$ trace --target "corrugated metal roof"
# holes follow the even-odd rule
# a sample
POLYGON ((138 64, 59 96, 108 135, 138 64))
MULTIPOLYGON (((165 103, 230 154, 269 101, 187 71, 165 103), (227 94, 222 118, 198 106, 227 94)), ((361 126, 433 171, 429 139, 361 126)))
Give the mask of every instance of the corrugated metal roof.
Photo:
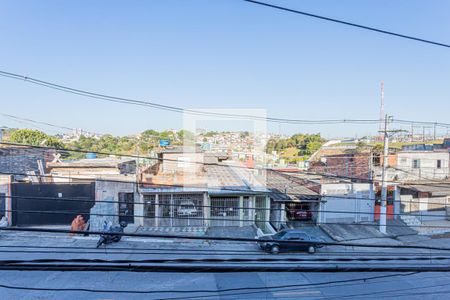
POLYGON ((82 159, 73 161, 51 162, 47 163, 47 168, 70 168, 93 167, 97 167, 95 168, 101 167, 112 168, 116 167, 121 164, 126 163, 134 162, 136 159, 125 158, 121 158, 123 159, 117 158, 110 157, 106 158, 86 159, 82 159))
POLYGON ((408 189, 418 192, 424 192, 431 193, 432 196, 445 196, 449 195, 450 197, 450 181, 449 183, 445 183, 443 184, 439 183, 417 184, 400 185, 399 187, 401 188, 408 189))
POLYGON ((320 198, 318 193, 317 193, 296 181, 289 178, 289 176, 275 171, 267 170, 267 189, 270 190, 269 196, 275 201, 288 201, 311 200, 317 200, 320 198))

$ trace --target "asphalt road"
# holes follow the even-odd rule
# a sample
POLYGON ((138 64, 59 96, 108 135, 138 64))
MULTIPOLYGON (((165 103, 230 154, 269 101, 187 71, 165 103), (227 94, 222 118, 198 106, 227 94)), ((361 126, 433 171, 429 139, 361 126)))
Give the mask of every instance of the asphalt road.
MULTIPOLYGON (((165 299, 169 298, 190 299, 367 299, 375 298, 418 299, 445 299, 450 293, 449 279, 450 273, 438 272, 413 273, 360 272, 333 273, 327 272, 249 272, 227 273, 200 272, 190 273, 156 272, 105 272, 87 271, 71 272, 49 271, 0 271, 0 299, 79 299, 165 299), (36 288, 39 290, 20 290, 21 287, 36 288), (48 291, 48 289, 68 289, 70 290, 48 291), (83 291, 76 289, 89 289, 83 291)), ((332 246, 322 248, 314 255, 303 253, 290 253, 275 255, 263 253, 254 243, 229 243, 221 242, 213 243, 183 240, 158 240, 125 238, 119 243, 109 246, 105 249, 95 249, 96 237, 71 237, 60 235, 9 232, 0 234, 0 260, 70 259, 135 260, 149 259, 165 261, 154 265, 181 264, 172 260, 181 259, 205 260, 215 259, 266 259, 278 261, 228 262, 219 264, 238 267, 257 266, 284 268, 311 266, 321 267, 388 266, 450 266, 450 253, 426 250, 366 248, 355 248, 332 246), (341 261, 350 258, 362 259, 364 261, 341 261), (286 259, 301 259, 301 261, 287 262, 286 259), (388 261, 379 260, 384 258, 396 259, 388 261)), ((214 266, 220 263, 203 262, 183 262, 184 265, 197 265, 214 266)), ((427 244, 450 245, 447 238, 433 241, 426 241, 427 244)))

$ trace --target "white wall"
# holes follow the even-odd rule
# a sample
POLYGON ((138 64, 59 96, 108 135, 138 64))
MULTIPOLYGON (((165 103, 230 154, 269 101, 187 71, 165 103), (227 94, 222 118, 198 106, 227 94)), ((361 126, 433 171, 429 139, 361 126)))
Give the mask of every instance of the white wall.
MULTIPOLYGON (((136 192, 136 186, 135 182, 121 182, 109 181, 105 180, 97 180, 95 183, 95 198, 96 202, 100 202, 105 200, 117 202, 115 203, 109 203, 108 205, 114 206, 114 210, 115 214, 118 214, 119 210, 118 200, 119 202, 118 193, 134 193, 134 203, 141 203, 141 198, 136 192)), ((134 204, 134 214, 138 216, 142 216, 143 205, 139 204, 138 205, 134 204)), ((143 225, 143 217, 134 217, 134 225, 143 225)))
POLYGON ((11 223, 11 212, 8 212, 8 210, 11 210, 11 192, 10 188, 11 176, 9 175, 0 175, 0 193, 5 194, 5 207, 2 207, 2 210, 4 210, 9 222, 10 225, 11 223))
POLYGON ((320 210, 318 219, 318 223, 347 223, 370 222, 374 221, 374 206, 375 204, 372 184, 360 183, 349 183, 347 184, 323 184, 321 194, 324 196, 320 205, 320 210))
POLYGON ((406 151, 404 152, 398 152, 397 157, 397 169, 405 171, 404 173, 400 172, 399 175, 399 179, 445 179, 449 174, 449 152, 418 151, 406 151), (420 160, 420 168, 413 168, 413 160, 420 160), (437 161, 441 159, 441 168, 437 169, 437 161))

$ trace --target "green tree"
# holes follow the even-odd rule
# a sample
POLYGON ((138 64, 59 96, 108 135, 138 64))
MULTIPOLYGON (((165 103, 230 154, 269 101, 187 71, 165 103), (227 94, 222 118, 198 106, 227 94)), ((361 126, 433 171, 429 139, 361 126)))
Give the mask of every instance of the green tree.
POLYGON ((20 129, 12 132, 9 137, 8 141, 16 143, 31 145, 36 146, 44 146, 58 148, 63 148, 64 146, 60 139, 53 136, 48 135, 43 132, 38 130, 24 129, 20 129))

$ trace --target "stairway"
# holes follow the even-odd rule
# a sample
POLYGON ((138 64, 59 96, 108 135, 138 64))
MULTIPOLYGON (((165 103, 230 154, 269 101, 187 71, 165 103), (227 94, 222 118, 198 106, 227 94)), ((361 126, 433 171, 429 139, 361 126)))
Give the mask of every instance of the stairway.
POLYGON ((421 225, 422 225, 421 221, 415 216, 407 215, 401 215, 400 217, 402 221, 406 223, 409 227, 410 226, 414 228, 416 228, 421 225))

